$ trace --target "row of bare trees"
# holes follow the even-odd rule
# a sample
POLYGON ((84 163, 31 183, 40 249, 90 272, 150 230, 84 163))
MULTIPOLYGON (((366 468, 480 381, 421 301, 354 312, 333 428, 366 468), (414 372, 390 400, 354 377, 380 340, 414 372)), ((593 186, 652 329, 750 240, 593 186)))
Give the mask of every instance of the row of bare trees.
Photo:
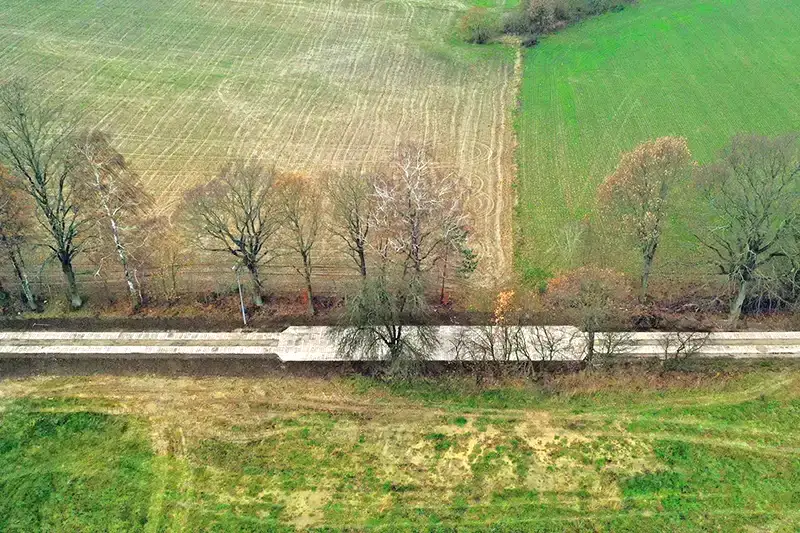
MULTIPOLYGON (((442 172, 428 146, 408 144, 399 147, 393 159, 372 170, 331 173, 323 180, 246 161, 234 162, 223 167, 216 178, 187 192, 172 222, 178 221, 185 241, 196 251, 203 250, 232 256, 234 269, 248 272, 255 306, 262 306, 268 289, 261 268, 280 257, 289 256, 305 283, 309 314, 317 313, 312 281, 322 255, 343 252, 351 258, 362 282, 415 286, 397 301, 399 315, 416 315, 411 309, 424 307, 425 294, 433 292, 433 279, 444 301, 447 280, 455 274, 468 274, 476 267, 476 254, 466 245, 469 232, 462 194, 464 190, 456 176, 442 172)), ((5 166, 0 179, 0 244, 21 285, 24 300, 31 310, 39 307, 25 268, 24 251, 26 245, 44 245, 61 266, 71 308, 79 308, 83 303, 76 280, 74 262, 79 254, 87 253, 100 270, 110 257, 121 272, 133 307, 138 308, 145 300, 140 274, 154 255, 168 246, 164 220, 154 216, 154 202, 108 135, 98 130, 80 128, 80 118, 59 106, 51 105, 22 82, 11 82, 0 87, 0 161, 5 166)))
POLYGON ((134 307, 140 305, 142 296, 131 262, 135 242, 144 242, 133 236, 152 202, 141 186, 137 176, 130 171, 123 156, 116 151, 102 132, 80 129, 78 119, 62 107, 49 105, 22 82, 11 82, 0 87, 0 160, 5 166, 0 175, 1 202, 0 209, 0 240, 20 282, 26 305, 33 310, 39 306, 31 288, 22 253, 23 245, 37 236, 44 235, 43 246, 49 249, 51 258, 57 260, 63 274, 71 307, 80 308, 83 302, 78 289, 73 262, 77 255, 88 249, 103 256, 106 249, 112 250, 123 270, 134 307), (109 248, 102 247, 103 241, 112 242, 109 248), (33 225, 39 225, 39 231, 34 231, 33 225))
POLYGON ((265 290, 265 281, 261 273, 262 266, 289 252, 296 254, 298 260, 296 270, 302 275, 306 286, 309 313, 316 313, 312 280, 320 238, 325 232, 325 208, 321 189, 308 177, 297 174, 283 174, 255 163, 238 162, 225 167, 216 179, 192 189, 186 194, 183 208, 191 235, 200 249, 228 254, 235 258, 234 268, 246 268, 253 283, 253 300, 256 306, 263 306, 265 290))
POLYGON ((440 171, 429 148, 422 145, 406 144, 399 147, 393 159, 382 168, 371 172, 349 171, 329 174, 325 180, 315 180, 301 174, 285 173, 254 163, 237 163, 226 167, 214 181, 195 187, 186 194, 183 209, 189 231, 200 248, 233 256, 235 267, 246 268, 252 282, 254 304, 262 306, 265 286, 260 267, 287 254, 293 254, 297 272, 303 277, 306 287, 309 313, 315 313, 313 274, 321 255, 329 252, 324 243, 334 240, 350 259, 359 279, 350 302, 363 302, 368 294, 371 306, 375 297, 391 299, 392 303, 381 307, 381 312, 397 313, 397 318, 415 316, 425 306, 426 294, 432 293, 431 279, 437 279, 440 298, 444 298, 445 285, 449 276, 470 273, 476 267, 477 255, 466 245, 469 233, 463 199, 463 189, 455 176, 440 171), (380 286, 381 297, 371 293, 380 286))
POLYGON ((734 289, 730 305, 730 322, 737 322, 747 298, 752 297, 755 286, 770 288, 772 297, 787 303, 797 303, 800 292, 800 162, 800 143, 797 135, 769 136, 741 135, 735 137, 714 162, 700 166, 693 162, 685 138, 666 137, 642 144, 632 151, 623 155, 616 171, 607 178, 599 189, 599 199, 605 211, 629 236, 641 257, 641 300, 646 301, 652 268, 668 218, 675 215, 673 197, 678 188, 691 187, 708 207, 707 217, 694 230, 695 239, 709 252, 709 261, 719 273, 727 277, 734 289))
MULTIPOLYGON (((464 205, 465 185, 440 165, 427 145, 403 144, 390 159, 375 168, 330 173, 324 180, 244 161, 227 164, 214 179, 187 192, 176 216, 195 248, 232 256, 234 268, 250 274, 253 304, 260 307, 268 290, 262 267, 289 254, 306 287, 309 314, 316 312, 312 279, 323 255, 342 252, 350 259, 360 281, 348 289, 345 322, 353 325, 344 345, 350 352, 381 344, 392 355, 416 350, 403 335, 402 323, 424 324, 429 308, 426 296, 436 291, 444 302, 448 279, 474 271, 478 258, 469 246, 469 222, 464 205)), ((140 306, 145 298, 139 274, 155 253, 171 247, 155 244, 164 241, 163 220, 153 216, 154 202, 106 133, 80 127, 80 121, 72 112, 50 103, 21 82, 11 82, 0 87, 0 200, 0 255, 17 277, 25 305, 34 310, 38 305, 26 267, 25 250, 32 244, 44 246, 63 273, 71 307, 82 306, 73 264, 79 254, 91 255, 99 269, 112 260, 122 274, 133 308, 140 306)), ((677 192, 695 190, 707 206, 703 225, 694 229, 696 240, 707 253, 714 268, 731 282, 730 319, 736 321, 749 300, 760 294, 787 304, 800 301, 800 146, 797 136, 766 137, 737 135, 712 164, 697 165, 684 138, 666 137, 647 142, 623 156, 616 170, 603 182, 598 193, 604 223, 623 229, 641 260, 640 301, 647 302, 653 268, 668 220, 677 217, 674 198, 677 192)), ((593 278, 587 274, 579 287, 588 287, 593 278)), ((601 310, 609 308, 603 301, 589 308, 601 310)), ((565 309, 575 304, 564 300, 565 309)))

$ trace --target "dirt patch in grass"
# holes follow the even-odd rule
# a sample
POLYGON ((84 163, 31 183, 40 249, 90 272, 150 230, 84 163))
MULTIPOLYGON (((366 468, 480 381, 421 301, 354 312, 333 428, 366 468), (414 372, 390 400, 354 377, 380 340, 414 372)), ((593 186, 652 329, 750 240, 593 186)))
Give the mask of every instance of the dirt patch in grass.
MULTIPOLYGON (((536 521, 547 531, 560 531, 577 521, 598 529, 664 530, 671 527, 678 511, 671 503, 678 500, 687 506, 683 519, 700 526, 708 509, 724 514, 712 525, 739 528, 753 518, 745 514, 769 504, 777 511, 789 509, 800 452, 790 446, 770 447, 760 442, 767 436, 782 433, 786 442, 799 437, 797 374, 783 370, 746 373, 698 390, 682 387, 645 389, 635 380, 628 391, 618 382, 608 392, 565 384, 571 394, 539 391, 535 404, 521 399, 532 387, 481 396, 470 390, 459 399, 450 386, 437 394, 430 383, 416 393, 411 384, 400 390, 356 380, 269 376, 260 378, 64 377, 6 380, 0 383, 0 409, 24 400, 30 409, 61 413, 89 411, 112 417, 137 417, 149 432, 157 469, 148 520, 165 528, 236 530, 327 527, 365 529, 375 526, 396 530, 428 530, 445 527, 489 528, 505 525, 514 530, 536 521), (782 470, 770 484, 758 479, 758 472, 782 470), (703 464, 714 464, 727 477, 715 481, 703 464), (765 402, 753 391, 769 387, 776 391, 765 402), (759 492, 740 487, 738 478, 761 487, 759 492), (714 498, 696 506, 713 486, 714 498)), ((777 520, 768 510, 763 518, 777 520)))

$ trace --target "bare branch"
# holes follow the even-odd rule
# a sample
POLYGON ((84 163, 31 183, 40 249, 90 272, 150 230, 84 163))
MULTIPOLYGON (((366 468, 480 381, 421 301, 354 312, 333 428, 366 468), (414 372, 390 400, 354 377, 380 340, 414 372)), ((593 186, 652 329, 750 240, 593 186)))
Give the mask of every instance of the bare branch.
POLYGON ((793 239, 800 219, 800 147, 796 136, 768 137, 751 135, 735 137, 722 153, 718 162, 707 166, 697 176, 705 196, 715 213, 714 225, 698 235, 699 242, 713 253, 712 262, 737 288, 730 309, 730 322, 738 320, 744 303, 756 279, 763 277, 775 260, 786 256, 787 240, 793 239))
POLYGON ((23 82, 16 81, 0 86, 0 160, 6 163, 20 186, 35 201, 37 218, 50 237, 48 246, 59 261, 66 281, 70 303, 74 309, 82 305, 82 300, 78 293, 72 262, 84 243, 80 240, 91 221, 74 196, 73 169, 74 159, 71 155, 71 140, 77 121, 62 108, 46 106, 23 82))
POLYGON ((289 248, 301 258, 301 266, 295 268, 303 277, 306 284, 309 314, 316 314, 312 282, 312 278, 315 262, 315 246, 324 228, 323 218, 322 197, 320 190, 308 177, 295 174, 289 174, 281 177, 277 189, 277 209, 280 215, 283 228, 288 236, 287 240, 289 248))
POLYGON ((187 192, 184 198, 183 210, 196 245, 207 250, 230 254, 249 271, 254 285, 254 300, 257 306, 263 305, 263 284, 259 271, 260 265, 275 258, 274 240, 280 225, 280 218, 275 212, 275 195, 274 184, 276 173, 274 169, 265 169, 257 164, 238 162, 224 167, 216 179, 207 184, 198 186, 187 192))
POLYGON ((109 240, 122 270, 133 308, 138 308, 143 302, 142 289, 135 276, 136 267, 135 260, 139 251, 151 244, 146 232, 140 231, 146 223, 146 216, 154 204, 153 199, 143 188, 138 176, 129 168, 125 159, 112 145, 109 135, 97 130, 88 130, 78 134, 74 141, 76 156, 75 169, 76 191, 88 209, 94 209, 94 219, 104 221, 97 225, 100 244, 109 240))

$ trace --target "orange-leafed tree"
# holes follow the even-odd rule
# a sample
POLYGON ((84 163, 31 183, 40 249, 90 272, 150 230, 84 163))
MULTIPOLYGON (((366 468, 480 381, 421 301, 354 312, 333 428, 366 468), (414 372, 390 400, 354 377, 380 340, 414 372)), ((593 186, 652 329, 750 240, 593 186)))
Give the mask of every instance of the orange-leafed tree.
POLYGON ((641 256, 642 266, 640 300, 646 301, 650 275, 669 209, 670 192, 677 181, 685 177, 691 169, 692 159, 686 139, 681 137, 664 137, 638 145, 633 151, 623 154, 615 172, 608 176, 598 190, 599 201, 606 214, 621 222, 621 226, 634 242, 641 256))

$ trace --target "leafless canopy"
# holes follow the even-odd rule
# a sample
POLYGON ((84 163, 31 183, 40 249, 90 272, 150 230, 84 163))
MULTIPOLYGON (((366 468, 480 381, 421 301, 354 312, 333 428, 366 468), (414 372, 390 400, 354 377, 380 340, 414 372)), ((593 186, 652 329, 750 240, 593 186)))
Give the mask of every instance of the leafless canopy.
POLYGON ((346 251, 356 265, 362 278, 367 276, 367 253, 370 231, 374 216, 375 198, 373 193, 374 177, 359 171, 348 171, 328 176, 327 185, 327 191, 331 204, 331 220, 330 229, 331 233, 340 239, 344 245, 346 251))
POLYGON ((277 190, 278 203, 277 207, 283 227, 287 235, 286 241, 288 248, 294 252, 300 260, 300 266, 295 268, 303 277, 306 285, 308 304, 308 310, 311 315, 316 313, 312 283, 312 278, 315 261, 315 246, 324 227, 323 218, 322 197, 319 189, 308 177, 301 175, 286 175, 281 177, 277 190))
POLYGON ((367 278, 360 284, 357 291, 348 297, 342 326, 329 329, 341 357, 360 356, 388 362, 387 374, 393 378, 405 378, 414 373, 419 363, 429 358, 439 345, 438 328, 425 324, 427 316, 425 308, 416 296, 422 290, 417 286, 418 278, 411 277, 407 283, 392 284, 383 271, 367 278))
POLYGON ((660 339, 660 345, 662 349, 662 365, 666 368, 673 368, 677 367, 679 363, 696 355, 706 346, 711 337, 710 332, 694 331, 689 331, 685 332, 669 332, 660 339))
MULTIPOLYGON (((447 273, 447 254, 454 249, 465 249, 467 219, 462 200, 463 191, 456 176, 444 173, 439 169, 429 148, 421 144, 406 143, 399 147, 386 172, 374 178, 370 203, 366 204, 372 214, 369 220, 370 243, 380 259, 380 268, 372 269, 371 277, 365 277, 354 293, 348 297, 342 326, 331 331, 341 354, 360 354, 388 359, 393 374, 404 373, 415 362, 428 357, 439 343, 436 328, 425 325, 430 316, 426 295, 431 276, 425 275, 438 265, 442 265, 442 272, 447 273)), ((351 243, 358 232, 351 232, 347 238, 351 243)), ((474 263, 474 254, 468 257, 474 263)))
POLYGON ((100 130, 88 130, 78 133, 74 142, 76 157, 74 168, 77 190, 88 211, 93 210, 97 224, 99 245, 94 249, 102 264, 106 256, 106 246, 108 242, 122 269, 134 309, 142 304, 143 297, 141 286, 136 275, 136 264, 139 250, 145 255, 146 248, 152 244, 143 230, 147 225, 146 216, 153 204, 153 199, 143 188, 138 176, 129 167, 123 155, 112 146, 110 137, 100 130))
POLYGON ((190 226, 200 246, 206 250, 228 253, 235 257, 238 265, 242 265, 250 272, 255 288, 255 300, 257 305, 262 305, 263 283, 259 275, 259 265, 275 257, 274 238, 280 225, 280 218, 275 214, 274 189, 275 171, 253 163, 236 162, 223 168, 218 178, 205 185, 195 187, 185 195, 184 209, 190 226))
POLYGON ((432 154, 427 146, 415 144, 400 145, 389 172, 377 180, 375 188, 376 202, 376 222, 383 232, 391 250, 400 256, 404 269, 418 275, 431 269, 437 260, 444 252, 449 240, 462 233, 467 221, 462 199, 463 192, 455 175, 443 173, 436 168, 432 154))
POLYGON ((16 81, 0 87, 0 159, 7 165, 22 187, 34 200, 39 221, 50 237, 47 245, 61 264, 66 281, 71 305, 76 308, 82 306, 82 300, 78 293, 72 263, 74 258, 81 250, 80 238, 83 229, 89 222, 74 193, 71 150, 71 141, 76 122, 62 107, 44 105, 24 83, 16 81))
POLYGON ((700 175, 705 194, 716 215, 716 225, 697 235, 700 242, 712 252, 712 261, 721 273, 727 276, 738 288, 730 309, 730 321, 737 321, 753 280, 776 259, 786 255, 785 240, 795 237, 800 216, 800 150, 796 135, 771 138, 759 136, 737 136, 723 152, 718 162, 706 168, 700 175))

